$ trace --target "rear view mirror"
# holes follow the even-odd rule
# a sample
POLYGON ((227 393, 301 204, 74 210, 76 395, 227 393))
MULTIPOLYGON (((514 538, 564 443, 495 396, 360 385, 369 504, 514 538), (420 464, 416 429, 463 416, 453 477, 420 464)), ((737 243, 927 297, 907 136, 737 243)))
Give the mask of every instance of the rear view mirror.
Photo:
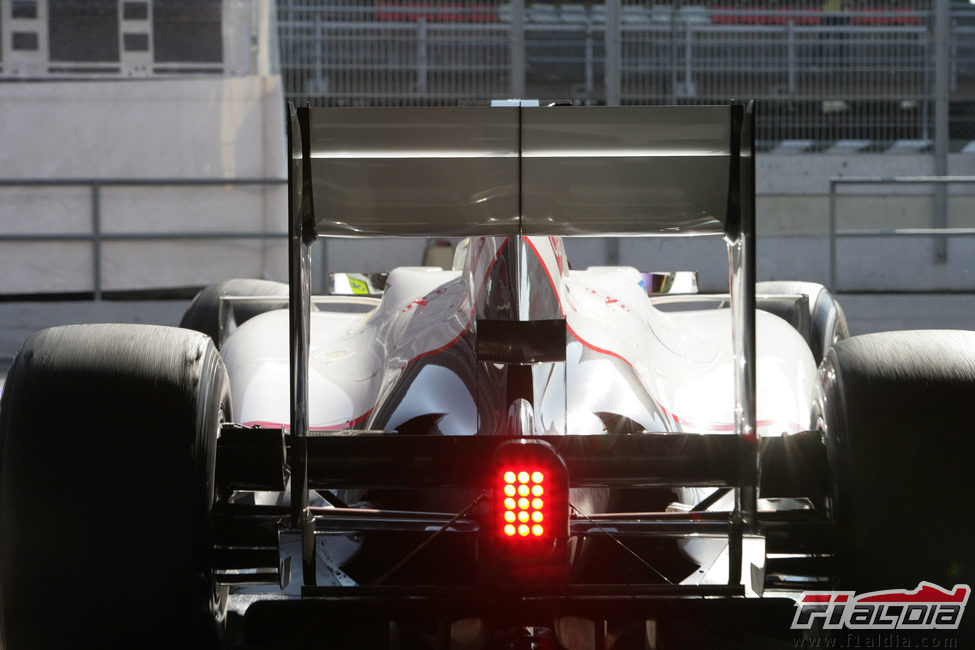
POLYGON ((384 292, 388 276, 388 272, 366 273, 351 273, 335 272, 329 274, 329 292, 333 295, 379 296, 384 292))
POLYGON ((671 272, 651 272, 642 274, 644 287, 649 295, 674 294, 698 294, 698 275, 696 271, 673 271, 671 272))

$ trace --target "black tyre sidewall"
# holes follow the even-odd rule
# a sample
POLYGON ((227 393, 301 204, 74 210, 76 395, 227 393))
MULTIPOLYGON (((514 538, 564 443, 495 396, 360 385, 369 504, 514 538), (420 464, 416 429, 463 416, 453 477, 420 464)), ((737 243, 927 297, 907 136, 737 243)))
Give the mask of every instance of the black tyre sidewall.
POLYGON ((216 440, 220 418, 231 419, 229 384, 223 364, 211 341, 198 333, 172 328, 135 325, 88 325, 54 328, 37 333, 26 341, 8 376, 0 409, 0 608, 6 649, 79 646, 180 647, 214 647, 222 627, 226 592, 213 588, 210 511, 213 505, 216 440))

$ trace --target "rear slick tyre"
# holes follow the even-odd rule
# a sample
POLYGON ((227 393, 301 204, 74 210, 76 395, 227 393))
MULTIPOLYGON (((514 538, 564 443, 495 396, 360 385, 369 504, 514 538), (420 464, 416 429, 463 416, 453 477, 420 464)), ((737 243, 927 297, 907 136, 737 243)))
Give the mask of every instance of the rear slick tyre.
MULTIPOLYGON (((828 352, 820 368, 821 385, 813 413, 824 433, 831 475, 836 585, 861 592, 888 589, 915 589, 920 581, 929 581, 949 590, 956 584, 975 585, 975 490, 970 476, 975 453, 975 331, 903 331, 856 336, 837 343, 828 352)), ((962 621, 972 634, 975 621, 962 621)))
POLYGON ((216 440, 221 421, 231 417, 229 383, 222 360, 209 338, 199 333, 173 328, 138 325, 77 325, 39 331, 25 342, 9 373, 0 404, 0 612, 5 650, 75 647, 211 648, 219 645, 225 618, 226 591, 213 581, 210 512, 215 499, 214 479, 216 440))

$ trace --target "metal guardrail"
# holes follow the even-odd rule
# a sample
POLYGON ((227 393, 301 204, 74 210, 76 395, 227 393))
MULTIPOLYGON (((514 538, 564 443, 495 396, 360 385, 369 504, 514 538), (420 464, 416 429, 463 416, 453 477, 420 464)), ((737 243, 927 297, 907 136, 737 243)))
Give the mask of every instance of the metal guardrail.
MULTIPOLYGON (((103 232, 101 222, 101 191, 103 187, 254 186, 286 185, 287 179, 261 178, 209 179, 85 178, 54 179, 0 179, 0 188, 15 187, 88 187, 90 191, 91 231, 79 233, 0 233, 0 242, 91 242, 93 250, 92 286, 95 300, 102 298, 101 248, 102 242, 119 241, 152 241, 251 239, 286 239, 286 232, 218 231, 114 232, 103 232)), ((838 186, 867 185, 924 185, 975 184, 975 176, 925 176, 920 177, 859 177, 831 178, 829 182, 829 287, 832 292, 837 290, 837 258, 836 247, 838 238, 863 238, 892 237, 907 238, 930 237, 944 241, 949 237, 975 237, 975 228, 949 228, 942 225, 930 228, 874 229, 838 230, 838 186)))
POLYGON ((101 300, 102 293, 101 247, 103 242, 159 240, 173 241, 184 240, 265 239, 286 239, 287 232, 203 231, 156 232, 103 232, 101 220, 101 192, 103 187, 160 187, 239 186, 269 186, 286 184, 288 179, 258 178, 209 179, 189 178, 155 179, 139 178, 71 178, 67 179, 0 179, 0 188, 11 187, 88 187, 90 191, 91 232, 73 233, 29 233, 7 234, 0 232, 0 242, 67 242, 86 241, 91 242, 93 250, 93 291, 95 300, 101 300))
MULTIPOLYGON (((829 289, 833 292, 837 291, 837 264, 836 243, 838 238, 898 237, 903 238, 932 237, 943 243, 951 236, 964 237, 975 236, 975 228, 949 228, 945 226, 944 216, 934 215, 935 226, 930 228, 872 229, 838 230, 837 221, 837 190, 840 185, 932 185, 944 187, 950 184, 975 184, 975 176, 925 176, 921 177, 865 177, 831 178, 829 196, 829 289)), ((943 249, 936 253, 936 258, 944 262, 943 249)))

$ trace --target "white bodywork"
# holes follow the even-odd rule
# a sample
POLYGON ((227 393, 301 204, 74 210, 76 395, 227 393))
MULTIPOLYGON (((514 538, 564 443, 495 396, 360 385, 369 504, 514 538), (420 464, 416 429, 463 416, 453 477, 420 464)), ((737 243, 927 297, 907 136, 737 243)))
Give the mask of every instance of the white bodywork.
MULTIPOLYGON (((733 362, 729 309, 706 308, 669 313, 656 306, 642 287, 640 274, 632 267, 598 267, 566 271, 560 276, 562 303, 570 333, 566 361, 567 434, 601 433, 590 413, 579 412, 578 404, 592 405, 594 410, 616 412, 642 423, 652 416, 639 404, 608 386, 591 386, 590 377, 615 358, 630 366, 643 387, 668 419, 665 430, 712 433, 733 432, 733 362), (597 358, 583 359, 583 349, 597 352, 597 358)), ((312 312, 310 421, 313 428, 366 428, 384 389, 407 364, 449 344, 470 326, 469 287, 463 270, 446 271, 429 267, 396 268, 389 276, 388 289, 374 309, 364 314, 324 310, 312 312)), ((252 319, 235 331, 222 350, 230 375, 237 419, 243 423, 263 422, 287 425, 289 419, 287 310, 275 310, 252 319)), ((757 417, 760 436, 793 433, 809 428, 809 406, 817 367, 804 339, 782 319, 760 310, 756 315, 758 356, 757 417)), ((448 413, 450 435, 475 434, 476 414, 463 399, 451 399, 459 387, 434 372, 420 381, 432 383, 428 401, 411 406, 417 412, 400 414, 403 419, 441 408, 448 413)), ((559 427, 550 419, 542 419, 543 432, 559 427)))
MULTIPOLYGON (((560 239, 546 237, 478 238, 459 248, 454 270, 409 267, 392 270, 383 296, 367 314, 322 309, 311 313, 310 388, 310 424, 313 429, 393 429, 429 418, 444 435, 473 435, 497 424, 515 406, 479 394, 469 373, 476 363, 467 341, 478 319, 502 307, 516 320, 565 317, 567 337, 565 363, 537 363, 532 370, 532 398, 519 415, 530 420, 529 431, 546 434, 593 434, 673 431, 734 434, 734 365, 730 310, 710 307, 672 311, 648 296, 636 268, 602 267, 570 271, 560 239), (611 429, 606 414, 622 417, 633 430, 611 429), (500 406, 502 417, 484 411, 486 402, 500 406), (522 286, 502 286, 507 276, 522 286), (498 272, 505 263, 511 268, 505 277, 498 272)), ((290 416, 288 311, 279 309, 255 317, 235 331, 221 350, 230 375, 236 419, 241 423, 287 425, 290 416)), ((757 421, 759 436, 786 435, 809 429, 810 406, 817 368, 807 343, 794 328, 779 317, 760 311, 756 313, 757 365, 757 421)), ((684 548, 703 568, 689 581, 727 582, 727 562, 715 561, 725 548, 725 539, 690 541, 684 548)), ((683 489, 676 500, 692 507, 712 490, 683 489)))

